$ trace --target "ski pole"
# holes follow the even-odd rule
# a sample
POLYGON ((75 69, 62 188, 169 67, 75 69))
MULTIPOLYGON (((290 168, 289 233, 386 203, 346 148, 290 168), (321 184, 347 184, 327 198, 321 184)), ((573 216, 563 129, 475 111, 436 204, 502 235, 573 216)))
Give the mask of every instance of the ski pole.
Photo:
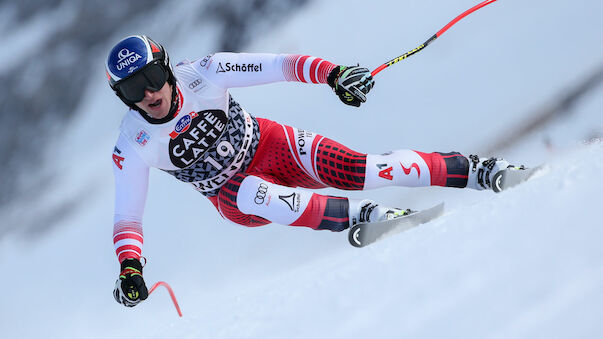
POLYGON ((174 293, 170 286, 166 282, 160 281, 153 285, 149 291, 149 296, 157 287, 162 286, 164 286, 168 291, 179 316, 182 317, 182 313, 174 293))
POLYGON ((479 9, 496 1, 497 0, 486 0, 464 12, 451 21, 445 26, 421 45, 414 49, 406 53, 383 64, 371 72, 371 75, 374 76, 380 72, 384 69, 400 61, 405 59, 414 54, 422 50, 439 37, 445 32, 452 26, 465 17, 470 14, 479 9))

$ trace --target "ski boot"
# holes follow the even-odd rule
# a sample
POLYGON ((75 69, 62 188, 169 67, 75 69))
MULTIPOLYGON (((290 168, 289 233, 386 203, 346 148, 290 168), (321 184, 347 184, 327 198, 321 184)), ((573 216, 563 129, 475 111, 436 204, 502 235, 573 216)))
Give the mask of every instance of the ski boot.
POLYGON ((412 211, 408 209, 391 208, 381 205, 374 201, 368 199, 360 200, 349 199, 349 207, 350 227, 351 227, 357 224, 363 224, 391 220, 410 214, 412 211))
POLYGON ((468 175, 467 188, 470 188, 480 190, 490 189, 497 193, 512 185, 504 185, 503 181, 510 172, 526 170, 523 165, 519 166, 510 165, 507 161, 501 158, 480 158, 476 155, 469 155, 470 165, 468 175))

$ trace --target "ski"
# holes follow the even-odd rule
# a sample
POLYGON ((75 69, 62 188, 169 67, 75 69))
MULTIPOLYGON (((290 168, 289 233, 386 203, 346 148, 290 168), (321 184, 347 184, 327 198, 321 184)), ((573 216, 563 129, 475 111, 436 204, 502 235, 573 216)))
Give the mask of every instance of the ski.
POLYGON ((351 245, 357 247, 364 247, 381 239, 404 231, 430 221, 442 215, 444 211, 444 202, 433 207, 418 211, 412 211, 407 215, 391 220, 373 223, 359 224, 354 226, 349 230, 348 239, 351 245))
POLYGON ((521 169, 511 168, 505 169, 497 172, 493 178, 493 183, 492 188, 494 192, 498 193, 504 190, 517 185, 526 181, 532 177, 540 169, 544 166, 543 165, 532 168, 521 169))

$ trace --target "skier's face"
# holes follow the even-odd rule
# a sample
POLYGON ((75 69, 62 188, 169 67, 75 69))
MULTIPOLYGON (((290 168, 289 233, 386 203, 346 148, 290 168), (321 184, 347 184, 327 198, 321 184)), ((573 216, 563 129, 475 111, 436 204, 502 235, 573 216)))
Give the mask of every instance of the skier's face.
POLYGON ((143 110, 151 117, 155 119, 161 119, 167 116, 169 112, 171 105, 171 96, 172 92, 171 87, 167 81, 162 88, 158 91, 154 91, 147 89, 145 91, 145 95, 142 101, 136 103, 136 106, 143 110))

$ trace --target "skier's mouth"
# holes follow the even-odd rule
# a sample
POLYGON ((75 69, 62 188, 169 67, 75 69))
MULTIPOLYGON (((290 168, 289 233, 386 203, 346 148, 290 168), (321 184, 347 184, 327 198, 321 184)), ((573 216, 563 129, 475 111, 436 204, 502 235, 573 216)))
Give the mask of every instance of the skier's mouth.
POLYGON ((149 104, 149 107, 154 108, 156 108, 160 106, 162 102, 162 99, 159 99, 153 103, 149 104))

